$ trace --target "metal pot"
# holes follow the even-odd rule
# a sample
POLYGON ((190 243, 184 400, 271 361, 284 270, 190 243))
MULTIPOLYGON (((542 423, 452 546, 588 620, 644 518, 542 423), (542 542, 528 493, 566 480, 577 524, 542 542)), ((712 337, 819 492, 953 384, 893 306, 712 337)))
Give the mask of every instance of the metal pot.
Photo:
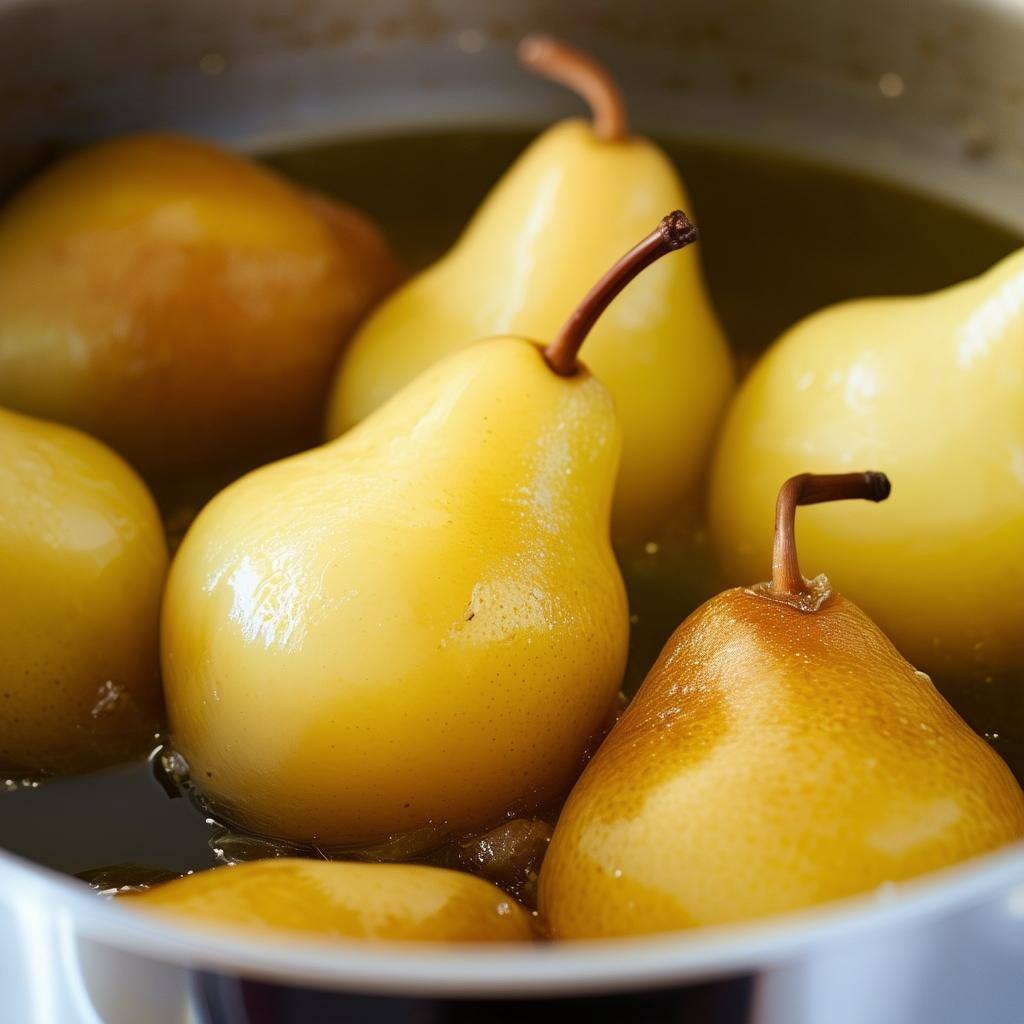
MULTIPOLYGON (((948 199, 1024 233, 1024 4, 1017 0, 817 0, 698 0, 668 5, 655 0, 550 2, 417 0, 0 0, 0 194, 56 150, 100 136, 155 127, 196 131, 245 148, 303 138, 421 126, 504 122, 540 124, 571 106, 515 70, 511 43, 527 30, 548 29, 612 57, 628 88, 637 125, 760 144, 860 169, 948 199)), ((0 980, 5 1020, 46 1024, 358 1020, 437 1021, 540 1019, 576 1010, 598 1020, 756 1022, 760 1024, 1018 1021, 1024 999, 1024 848, 1016 847, 884 892, 771 921, 644 940, 505 951, 269 943, 156 924, 97 899, 78 883, 0 852, 0 980)))

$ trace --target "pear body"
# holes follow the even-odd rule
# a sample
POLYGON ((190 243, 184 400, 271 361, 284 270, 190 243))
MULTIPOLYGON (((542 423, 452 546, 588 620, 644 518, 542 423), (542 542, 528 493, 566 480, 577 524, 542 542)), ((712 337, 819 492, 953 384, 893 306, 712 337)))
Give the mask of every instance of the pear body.
POLYGON ((601 383, 585 372, 568 379, 553 374, 532 342, 506 338, 483 343, 440 362, 344 438, 255 472, 222 492, 200 515, 175 558, 163 609, 163 666, 173 737, 204 792, 234 818, 261 832, 330 847, 356 845, 419 829, 468 832, 492 826, 512 808, 522 812, 544 806, 569 788, 587 743, 609 710, 621 681, 628 638, 628 614, 623 584, 608 540, 608 516, 621 438, 612 403, 601 383))
POLYGON ((298 937, 440 942, 530 941, 532 937, 529 915, 493 884, 464 873, 420 865, 337 862, 281 858, 211 869, 123 897, 127 906, 228 928, 262 931, 268 929, 293 933, 298 937))
POLYGON ((911 661, 933 674, 941 687, 990 682, 998 675, 1024 673, 1024 558, 1024 461, 1024 255, 1021 251, 980 278, 936 294, 915 298, 862 300, 827 309, 796 326, 765 354, 743 385, 728 416, 714 462, 709 513, 715 544, 732 582, 753 578, 770 537, 777 482, 795 473, 845 466, 880 465, 898 482, 889 501, 876 510, 855 502, 817 506, 801 512, 801 552, 809 565, 827 565, 836 587, 862 606, 911 661))
POLYGON ((158 621, 168 556, 161 523, 149 491, 128 465, 104 445, 72 429, 0 409, 0 564, 4 583, 0 590, 0 669, 0 769, 11 772, 63 772, 91 768, 148 750, 162 721, 158 658, 158 621))
POLYGON ((98 144, 59 162, 28 185, 0 212, 0 404, 74 425, 104 440, 151 476, 259 458, 268 449, 281 453, 311 443, 319 429, 328 378, 341 346, 358 321, 395 278, 382 237, 363 218, 320 197, 310 197, 265 169, 207 144, 182 137, 143 134, 98 144))
MULTIPOLYGON (((439 357, 486 337, 505 334, 551 339, 591 285, 671 208, 691 208, 675 169, 658 148, 642 139, 602 142, 583 121, 568 121, 549 129, 527 149, 485 200, 456 245, 443 259, 407 283, 377 309, 356 335, 339 368, 329 409, 328 434, 333 437, 347 430, 439 357)), ((731 359, 703 285, 697 253, 688 249, 648 269, 615 300, 588 337, 583 359, 611 391, 623 426, 624 446, 613 516, 615 541, 646 540, 677 508, 691 504, 706 464, 712 439, 733 384, 731 359)))
POLYGON ((679 626, 638 693, 577 782, 557 825, 540 877, 540 912, 555 938, 637 934, 740 921, 841 898, 955 863, 1024 836, 1024 794, 998 755, 966 726, 923 674, 912 669, 863 611, 836 594, 812 614, 738 588, 708 601, 679 626))

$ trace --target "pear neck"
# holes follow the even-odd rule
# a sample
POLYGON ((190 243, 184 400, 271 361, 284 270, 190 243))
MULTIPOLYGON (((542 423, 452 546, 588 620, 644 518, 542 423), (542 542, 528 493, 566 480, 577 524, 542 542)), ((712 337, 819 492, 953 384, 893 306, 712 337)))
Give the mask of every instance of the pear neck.
POLYGON ((550 80, 565 85, 586 101, 591 111, 593 133, 598 140, 611 142, 626 140, 629 136, 628 116, 622 95, 615 80, 605 67, 588 54, 572 47, 558 39, 545 35, 529 35, 521 41, 518 48, 518 58, 524 67, 550 80))
POLYGON ((653 231, 616 262, 595 284, 576 308, 554 339, 543 350, 544 357, 553 371, 561 376, 572 376, 579 371, 578 353, 588 334, 601 315, 611 303, 636 276, 663 256, 689 245, 699 238, 697 229, 682 211, 674 211, 665 217, 653 231))
POLYGON ((884 473, 872 471, 841 474, 801 474, 790 478, 783 485, 779 493, 776 506, 772 575, 771 584, 763 584, 754 589, 756 593, 791 605, 803 611, 816 611, 830 594, 827 580, 823 575, 811 580, 804 579, 799 567, 795 534, 795 519, 797 506, 852 499, 859 499, 877 502, 885 500, 891 492, 891 485, 884 473))

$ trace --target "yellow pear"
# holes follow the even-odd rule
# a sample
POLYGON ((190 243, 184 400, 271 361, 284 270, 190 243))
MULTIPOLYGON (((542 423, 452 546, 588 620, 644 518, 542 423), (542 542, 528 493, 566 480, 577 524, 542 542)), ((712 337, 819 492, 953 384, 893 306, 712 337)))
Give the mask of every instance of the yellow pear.
POLYGON ((82 770, 140 752, 151 746, 162 719, 158 661, 158 619, 167 555, 163 531, 152 497, 137 476, 112 450, 75 430, 0 409, 0 633, 0 771, 32 773, 82 770))
POLYGON ((801 540, 808 557, 828 565, 837 586, 865 609, 913 662, 933 674, 944 689, 1024 673, 1024 407, 1024 259, 1021 250, 979 278, 930 296, 852 301, 813 315, 789 331, 761 360, 743 386, 729 414, 714 462, 710 512, 714 540, 732 582, 749 578, 765 542, 775 482, 799 470, 884 462, 901 481, 896 496, 876 517, 857 507, 820 508, 807 516, 801 540))
POLYGON ((61 161, 35 179, 0 212, 0 404, 75 425, 105 440, 146 472, 186 471, 259 458, 269 447, 280 454, 312 442, 319 428, 329 375, 346 335, 395 278, 390 258, 376 229, 353 211, 297 189, 265 169, 200 141, 168 135, 139 135, 98 144, 61 161))
POLYGON ((600 381, 576 362, 576 351, 601 312, 637 273, 660 256, 693 241, 697 235, 683 214, 676 212, 623 258, 597 283, 547 349, 520 337, 501 337, 459 351, 429 369, 342 439, 257 471, 226 489, 200 514, 175 558, 165 599, 162 642, 165 686, 174 742, 191 766, 193 778, 221 812, 255 831, 334 848, 368 843, 415 830, 468 833, 493 826, 511 810, 526 813, 559 798, 575 778, 584 750, 607 716, 622 678, 629 637, 625 590, 609 542, 610 505, 620 450, 620 432, 611 399, 600 381))
POLYGON ((529 914, 492 883, 458 871, 411 864, 372 864, 284 858, 257 861, 205 871, 120 897, 127 905, 168 916, 247 931, 282 930, 303 937, 438 942, 480 942, 529 941, 533 938, 529 914))
MULTIPOLYGON (((328 436, 337 436, 353 426, 438 358, 486 337, 505 334, 548 339, 556 331, 570 302, 666 209, 690 206, 674 166, 657 146, 628 132, 622 99, 608 74, 590 59, 548 38, 529 38, 520 47, 524 63, 548 76, 568 83, 586 96, 594 108, 594 121, 570 120, 548 129, 518 159, 487 198, 454 247, 443 259, 407 283, 377 309, 353 340, 338 370, 328 417, 328 436)), ((623 454, 613 513, 613 538, 621 545, 648 538, 673 514, 694 502, 719 420, 733 385, 732 361, 704 288, 697 255, 691 252, 642 276, 614 303, 588 340, 587 364, 612 393, 623 427, 623 454)))
POLYGON ((798 568, 792 527, 796 505, 858 497, 881 501, 890 490, 882 474, 855 473, 832 476, 799 475, 786 483, 779 496, 772 582, 728 590, 700 606, 673 634, 633 701, 584 772, 561 813, 540 877, 539 910, 554 938, 639 934, 740 921, 844 897, 929 871, 1024 837, 1024 795, 1006 766, 941 697, 927 676, 911 667, 864 612, 831 590, 827 577, 804 580, 798 568))

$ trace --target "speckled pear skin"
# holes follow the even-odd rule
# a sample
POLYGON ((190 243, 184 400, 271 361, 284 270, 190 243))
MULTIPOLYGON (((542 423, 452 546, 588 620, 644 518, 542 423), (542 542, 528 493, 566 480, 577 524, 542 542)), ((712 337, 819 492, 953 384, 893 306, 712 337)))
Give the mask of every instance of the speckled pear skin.
POLYGON ((378 940, 437 942, 519 942, 533 939, 530 917, 517 903, 491 883, 462 872, 412 864, 372 864, 280 858, 212 869, 156 886, 150 890, 121 897, 125 904, 142 910, 250 932, 272 930, 294 933, 296 938, 348 938, 378 940))
POLYGON ((540 913, 554 938, 580 938, 661 932, 758 918, 850 895, 955 863, 1024 837, 1024 795, 1005 764, 957 715, 924 674, 915 671, 864 613, 837 594, 812 614, 740 588, 721 593, 694 612, 670 639, 633 701, 592 759, 563 810, 540 876, 540 913))
POLYGON ((492 827, 511 809, 528 813, 562 797, 575 779, 585 749, 610 710, 623 676, 629 629, 626 594, 607 534, 621 432, 604 385, 585 370, 569 378, 554 375, 532 341, 504 338, 481 343, 434 366, 359 426, 333 443, 254 472, 225 490, 200 514, 175 559, 165 595, 162 642, 165 687, 173 736, 201 789, 232 817, 262 833, 336 848, 371 842, 419 829, 468 833, 492 827))
POLYGON ((107 446, 73 429, 0 409, 0 722, 0 770, 26 774, 80 771, 142 754, 152 746, 163 717, 159 672, 158 617, 168 558, 162 524, 151 495, 134 471, 107 446))

